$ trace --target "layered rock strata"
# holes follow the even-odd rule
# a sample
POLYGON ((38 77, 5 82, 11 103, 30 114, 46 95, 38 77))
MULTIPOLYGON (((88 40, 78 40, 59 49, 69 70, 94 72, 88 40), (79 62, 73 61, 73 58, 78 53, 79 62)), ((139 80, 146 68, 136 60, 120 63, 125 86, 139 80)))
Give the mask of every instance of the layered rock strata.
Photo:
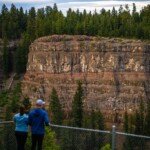
POLYGON ((52 88, 55 87, 57 91, 63 107, 66 111, 70 111, 74 94, 77 86, 77 80, 82 80, 84 91, 84 106, 86 110, 96 109, 100 109, 106 112, 112 112, 112 110, 118 110, 123 111, 126 109, 131 110, 136 109, 141 99, 142 100, 147 100, 149 95, 149 85, 150 81, 149 77, 150 73, 150 42, 141 42, 140 40, 116 39, 83 36, 75 35, 77 36, 61 35, 52 35, 54 36, 43 37, 36 40, 31 44, 28 59, 27 70, 22 83, 22 90, 23 94, 30 97, 33 102, 37 98, 42 97, 48 102, 52 88))

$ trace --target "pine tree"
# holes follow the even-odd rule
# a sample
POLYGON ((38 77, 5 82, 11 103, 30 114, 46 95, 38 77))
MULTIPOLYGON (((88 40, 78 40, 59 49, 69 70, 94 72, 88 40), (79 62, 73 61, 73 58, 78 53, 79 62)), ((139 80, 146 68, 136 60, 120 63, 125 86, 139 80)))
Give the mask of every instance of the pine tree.
POLYGON ((17 39, 19 36, 19 31, 20 33, 19 28, 19 23, 18 16, 19 14, 17 9, 14 4, 12 4, 10 9, 9 26, 8 25, 9 29, 9 33, 8 34, 10 35, 8 35, 10 39, 17 39))
POLYGON ((83 90, 81 81, 78 81, 77 90, 75 94, 74 99, 72 105, 72 113, 73 121, 73 125, 78 127, 82 127, 83 117, 83 90))
POLYGON ((136 111, 135 116, 135 132, 134 130, 135 134, 139 134, 143 135, 144 133, 144 125, 145 127, 144 123, 145 125, 144 118, 144 112, 145 110, 143 101, 141 100, 139 108, 140 109, 136 111))
POLYGON ((140 119, 140 115, 138 111, 136 111, 135 116, 135 129, 134 133, 136 134, 140 134, 141 133, 141 129, 140 125, 141 127, 140 119))
POLYGON ((124 118, 124 125, 123 123, 124 132, 128 133, 129 129, 129 120, 127 111, 125 111, 124 118))
MULTIPOLYGON (((128 133, 129 127, 129 123, 128 114, 126 110, 124 114, 124 119, 123 126, 124 132, 128 133)), ((127 149, 129 146, 129 139, 127 138, 125 138, 125 140, 123 144, 124 149, 127 149)))
POLYGON ((21 37, 21 34, 26 30, 27 22, 27 14, 23 12, 25 11, 23 9, 21 6, 18 13, 18 19, 19 29, 19 33, 20 35, 19 36, 21 37))
POLYGON ((50 96, 50 103, 49 107, 51 112, 52 112, 52 121, 53 123, 61 125, 63 120, 63 113, 61 105, 58 97, 57 92, 55 88, 53 88, 50 96))
POLYGON ((3 38, 8 38, 8 26, 9 18, 9 14, 8 9, 4 3, 1 10, 2 18, 2 38, 5 39, 3 38))
POLYGON ((133 4, 132 15, 136 13, 136 6, 134 2, 133 4))
POLYGON ((94 111, 94 110, 91 111, 90 120, 91 128, 94 129, 96 128, 96 115, 94 111))
POLYGON ((44 18, 45 20, 45 15, 44 8, 40 9, 39 8, 37 12, 36 23, 36 37, 44 36, 44 30, 45 26, 43 25, 45 25, 44 18))
POLYGON ((16 50, 15 55, 15 70, 17 74, 23 73, 22 72, 22 66, 23 68, 22 63, 22 55, 21 44, 19 44, 16 50))
POLYGON ((15 70, 18 74, 23 73, 26 71, 26 68, 28 57, 29 46, 31 41, 30 40, 30 35, 26 33, 24 33, 22 38, 16 51, 15 56, 15 70))
MULTIPOLYGON (((105 122, 104 117, 101 111, 99 110, 100 111, 96 112, 96 121, 95 119, 96 124, 96 128, 99 130, 105 130, 105 122)), ((103 134, 96 134, 96 138, 97 142, 96 143, 96 147, 100 147, 104 146, 105 140, 105 135, 103 134)))
POLYGON ((14 114, 15 113, 18 111, 19 107, 19 97, 17 96, 18 97, 14 97, 10 100, 12 100, 11 105, 11 110, 14 114))
POLYGON ((105 128, 105 124, 104 117, 101 111, 98 111, 96 114, 96 127, 100 130, 104 130, 105 128))
POLYGON ((11 110, 14 114, 15 113, 18 111, 19 107, 19 102, 20 98, 21 88, 20 86, 22 85, 18 84, 14 87, 14 88, 12 92, 11 103, 10 108, 11 106, 11 110))
POLYGON ((28 97, 25 97, 23 101, 22 102, 23 105, 25 109, 26 113, 29 113, 31 107, 31 103, 28 97))
MULTIPOLYGON (((16 142, 12 142, 12 138, 16 138, 14 137, 14 133, 13 135, 12 132, 14 129, 14 128, 13 124, 6 124, 4 127, 4 131, 3 129, 4 135, 4 146, 5 148, 3 149, 10 150, 15 149, 16 144, 14 143, 16 142)), ((12 116, 11 107, 8 105, 6 108, 5 120, 8 121, 12 120, 12 116)))
POLYGON ((3 55, 2 62, 3 66, 1 67, 3 67, 3 71, 6 78, 7 78, 10 70, 9 69, 10 64, 9 61, 9 56, 8 43, 7 38, 4 38, 4 40, 3 44, 4 42, 3 47, 3 55))
MULTIPOLYGON (((90 135, 90 139, 89 144, 90 142, 89 146, 93 148, 94 149, 95 149, 96 143, 96 133, 95 132, 91 132, 90 135)), ((91 113, 90 120, 91 128, 94 129, 96 128, 96 114, 94 110, 92 110, 91 113)))
POLYGON ((150 136, 150 102, 148 100, 147 105, 146 113, 145 124, 145 135, 150 136))
MULTIPOLYGON (((135 129, 134 134, 143 135, 144 135, 145 120, 144 119, 144 112, 145 110, 143 101, 141 100, 140 104, 139 111, 136 111, 135 118, 135 129)), ((146 149, 145 140, 140 138, 137 138, 136 141, 139 140, 140 142, 141 143, 138 142, 136 146, 140 149, 146 149)), ((134 140, 131 141, 136 142, 134 140)))
MULTIPOLYGON (((98 149, 102 147, 104 144, 105 139, 105 135, 100 133, 92 132, 91 132, 85 136, 87 137, 85 138, 89 139, 87 147, 90 149, 90 148, 94 149, 98 149)), ((99 111, 97 112, 92 109, 91 113, 90 114, 90 122, 87 124, 90 124, 90 128, 94 129, 103 130, 104 130, 104 118, 102 113, 100 112, 102 111, 99 111)))
POLYGON ((2 38, 2 14, 0 12, 0 38, 2 38))
POLYGON ((30 39, 30 42, 33 42, 35 40, 36 36, 36 12, 34 7, 32 7, 29 11, 29 13, 27 23, 27 32, 25 32, 29 35, 30 39))

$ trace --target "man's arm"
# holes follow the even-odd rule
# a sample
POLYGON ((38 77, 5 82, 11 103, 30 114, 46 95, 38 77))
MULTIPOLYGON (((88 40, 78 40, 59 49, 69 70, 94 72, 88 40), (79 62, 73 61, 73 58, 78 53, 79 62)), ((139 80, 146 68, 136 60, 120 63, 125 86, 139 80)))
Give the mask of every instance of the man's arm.
POLYGON ((14 114, 13 119, 14 123, 16 123, 16 119, 14 114))
POLYGON ((45 123, 46 126, 50 126, 50 121, 48 115, 49 114, 45 111, 44 119, 45 123))

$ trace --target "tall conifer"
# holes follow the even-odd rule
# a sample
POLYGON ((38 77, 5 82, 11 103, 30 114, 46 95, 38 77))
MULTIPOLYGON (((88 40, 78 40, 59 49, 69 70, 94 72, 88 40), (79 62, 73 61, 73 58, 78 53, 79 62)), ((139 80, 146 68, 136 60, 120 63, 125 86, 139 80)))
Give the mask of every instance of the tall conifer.
POLYGON ((3 56, 2 60, 3 64, 2 62, 3 66, 2 64, 3 70, 5 77, 8 77, 9 71, 9 65, 10 67, 9 60, 9 55, 8 42, 7 38, 4 38, 3 43, 3 56))
POLYGON ((77 91, 76 91, 72 105, 72 113, 73 121, 73 125, 78 127, 82 127, 83 117, 83 90, 81 81, 78 81, 77 87, 77 91))
POLYGON ((51 112, 52 112, 52 122, 56 124, 60 124, 58 125, 62 124, 63 118, 63 113, 61 105, 58 97, 57 92, 55 88, 53 88, 50 96, 50 103, 49 107, 51 112))

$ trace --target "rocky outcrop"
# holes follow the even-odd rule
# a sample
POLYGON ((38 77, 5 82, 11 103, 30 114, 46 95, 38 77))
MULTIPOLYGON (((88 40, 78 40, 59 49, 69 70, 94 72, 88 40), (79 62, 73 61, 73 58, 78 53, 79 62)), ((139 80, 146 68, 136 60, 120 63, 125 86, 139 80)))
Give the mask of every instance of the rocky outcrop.
POLYGON ((100 109, 107 112, 117 109, 121 111, 125 110, 126 108, 131 110, 136 108, 140 100, 145 100, 148 98, 148 94, 150 69, 150 42, 142 42, 139 40, 115 39, 84 36, 54 35, 51 36, 40 38, 36 40, 31 44, 28 59, 27 71, 22 82, 22 90, 23 94, 29 96, 33 102, 36 98, 41 97, 48 101, 51 90, 54 86, 56 88, 61 102, 65 110, 68 111, 71 109, 71 105, 77 84, 76 83, 77 80, 82 80, 84 91, 84 105, 86 110, 95 109, 100 109))

